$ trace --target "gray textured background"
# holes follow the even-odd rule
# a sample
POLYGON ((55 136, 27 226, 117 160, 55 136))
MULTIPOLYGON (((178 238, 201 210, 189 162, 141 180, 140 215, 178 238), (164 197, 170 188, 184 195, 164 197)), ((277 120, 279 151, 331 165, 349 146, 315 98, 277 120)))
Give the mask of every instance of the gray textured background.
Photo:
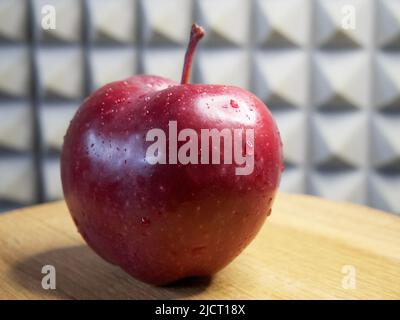
POLYGON ((234 84, 255 92, 272 110, 282 133, 287 168, 283 177, 281 190, 300 193, 309 193, 332 199, 361 203, 400 214, 400 0, 162 0, 36 0, 0 0, 0 210, 61 198, 62 194, 59 176, 59 154, 63 135, 70 119, 85 96, 104 83, 139 73, 152 73, 179 80, 185 48, 191 23, 196 21, 205 27, 207 34, 197 55, 192 80, 196 82, 234 84), (42 30, 41 25, 41 8, 49 3, 56 8, 56 30, 42 30), (342 10, 347 4, 355 7, 356 30, 345 30, 342 25, 345 14, 342 10))

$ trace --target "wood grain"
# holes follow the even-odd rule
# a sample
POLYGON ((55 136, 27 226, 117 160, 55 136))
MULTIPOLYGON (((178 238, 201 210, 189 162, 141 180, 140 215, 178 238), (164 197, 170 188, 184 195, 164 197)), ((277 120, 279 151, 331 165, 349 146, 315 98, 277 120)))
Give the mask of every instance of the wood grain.
POLYGON ((357 205, 332 202, 309 196, 280 194, 275 202, 273 213, 252 244, 228 267, 213 277, 187 280, 165 287, 153 287, 134 280, 118 268, 103 261, 87 247, 77 232, 63 202, 57 202, 15 211, 0 216, 0 299, 158 299, 331 299, 400 299, 400 217, 357 205), (44 290, 41 286, 41 267, 48 264, 55 265, 57 272, 57 290, 44 290), (346 289, 342 287, 343 274, 341 269, 347 265, 354 266, 356 273, 356 289, 346 289))

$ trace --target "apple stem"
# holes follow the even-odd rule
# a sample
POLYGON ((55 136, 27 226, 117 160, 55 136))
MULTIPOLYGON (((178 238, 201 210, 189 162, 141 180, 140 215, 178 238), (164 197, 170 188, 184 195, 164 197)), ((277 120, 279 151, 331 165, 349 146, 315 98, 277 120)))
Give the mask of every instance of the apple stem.
POLYGON ((195 23, 192 25, 189 42, 185 56, 184 61, 183 71, 182 73, 181 84, 186 84, 189 82, 192 64, 194 53, 196 49, 198 43, 203 37, 205 33, 203 28, 195 23))

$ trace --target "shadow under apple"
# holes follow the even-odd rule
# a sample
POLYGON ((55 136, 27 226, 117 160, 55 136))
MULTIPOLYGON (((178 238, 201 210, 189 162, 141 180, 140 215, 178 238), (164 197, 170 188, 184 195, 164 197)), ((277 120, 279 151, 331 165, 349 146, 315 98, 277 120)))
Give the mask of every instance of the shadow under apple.
POLYGON ((212 277, 204 277, 184 279, 169 285, 160 287, 149 285, 136 280, 117 267, 106 262, 96 255, 91 249, 83 245, 50 250, 30 257, 14 265, 11 275, 17 283, 31 291, 45 292, 49 299, 55 298, 90 299, 185 299, 200 293, 206 289, 211 283, 212 277), (41 283, 44 276, 41 272, 43 265, 53 265, 56 270, 56 290, 43 290, 41 283))

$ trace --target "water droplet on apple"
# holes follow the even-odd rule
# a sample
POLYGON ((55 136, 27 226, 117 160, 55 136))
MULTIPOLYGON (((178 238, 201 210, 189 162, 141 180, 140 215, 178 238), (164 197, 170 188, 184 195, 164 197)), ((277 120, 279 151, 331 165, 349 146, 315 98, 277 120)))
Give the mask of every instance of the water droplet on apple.
POLYGON ((231 107, 234 108, 239 108, 239 106, 237 102, 235 100, 231 99, 230 102, 231 107))
POLYGON ((141 217, 141 221, 140 219, 141 224, 146 226, 150 225, 150 221, 149 219, 145 217, 141 217))

